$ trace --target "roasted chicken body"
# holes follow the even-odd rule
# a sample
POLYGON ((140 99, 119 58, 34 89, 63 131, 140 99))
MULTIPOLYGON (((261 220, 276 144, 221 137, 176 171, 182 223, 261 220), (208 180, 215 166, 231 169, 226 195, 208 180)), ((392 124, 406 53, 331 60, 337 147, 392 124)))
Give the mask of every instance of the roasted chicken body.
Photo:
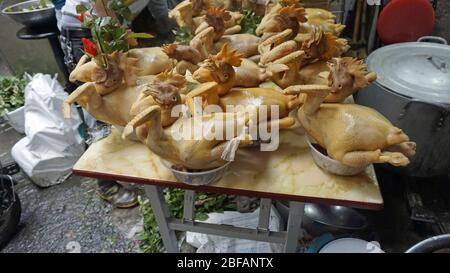
POLYGON ((123 83, 112 92, 106 95, 102 96, 97 93, 94 83, 89 82, 80 86, 72 93, 69 96, 65 101, 63 109, 65 117, 70 117, 70 104, 77 102, 80 105, 91 115, 98 120, 105 122, 112 125, 121 126, 125 126, 131 119, 130 109, 139 96, 141 91, 134 86, 129 86, 123 83))
POLYGON ((215 45, 216 52, 220 51, 224 44, 228 44, 233 49, 237 50, 238 53, 242 54, 242 57, 247 58, 258 54, 258 45, 260 38, 254 35, 245 33, 240 33, 242 34, 226 35, 222 36, 219 40, 215 45))
POLYGON ((284 95, 283 93, 276 91, 272 89, 264 88, 240 88, 238 89, 233 89, 225 95, 220 97, 219 104, 224 111, 227 110, 227 105, 249 107, 253 107, 257 108, 261 106, 265 106, 268 114, 268 118, 272 117, 271 116, 271 107, 274 106, 278 107, 279 118, 287 117, 290 111, 296 106, 295 101, 292 101, 290 96, 284 95))
POLYGON ((362 166, 374 163, 389 163, 396 166, 406 166, 409 162, 408 156, 414 155, 415 147, 415 143, 409 141, 409 137, 398 128, 393 126, 386 118, 371 108, 353 104, 323 104, 315 114, 311 116, 306 115, 303 111, 298 111, 298 118, 305 129, 323 148, 324 146, 331 157, 348 165, 353 166, 362 166), (389 149, 398 151, 400 152, 390 152, 389 149))
POLYGON ((243 140, 240 145, 248 144, 250 138, 243 134, 248 118, 238 113, 216 113, 194 118, 181 118, 169 127, 163 129, 161 122, 161 108, 158 106, 153 106, 146 109, 140 121, 134 124, 138 138, 153 152, 162 158, 174 164, 190 170, 203 170, 212 169, 223 165, 227 162, 222 157, 225 150, 230 140, 225 137, 226 132, 225 128, 230 131, 228 136, 235 137, 242 135, 243 140), (195 136, 198 132, 198 128, 203 128, 203 134, 199 134, 200 138, 195 136), (220 131, 219 135, 215 134, 220 131))
POLYGON ((415 155, 416 144, 410 141, 408 136, 400 129, 392 125, 386 118, 376 111, 370 108, 364 106, 352 104, 321 104, 331 89, 327 86, 292 86, 284 91, 289 94, 300 93, 306 93, 307 97, 305 103, 298 111, 297 116, 301 124, 308 134, 324 148, 325 148, 329 156, 349 166, 365 166, 374 163, 387 163, 397 166, 404 166, 410 163, 408 157, 415 155))
POLYGON ((152 47, 148 48, 140 48, 132 49, 128 51, 128 56, 138 59, 137 68, 137 72, 136 76, 156 75, 157 74, 172 68, 172 63, 166 54, 162 50, 160 47, 152 47))

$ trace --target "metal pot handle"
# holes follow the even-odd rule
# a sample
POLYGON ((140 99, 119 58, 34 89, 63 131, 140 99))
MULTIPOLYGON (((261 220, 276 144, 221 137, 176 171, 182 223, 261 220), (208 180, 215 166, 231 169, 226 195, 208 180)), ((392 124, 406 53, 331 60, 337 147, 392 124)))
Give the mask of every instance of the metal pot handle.
POLYGON ((449 108, 448 105, 437 102, 425 102, 421 100, 413 98, 412 98, 408 100, 407 106, 408 106, 413 103, 416 103, 429 104, 433 105, 438 108, 442 110, 440 111, 448 111, 447 109, 449 108))
POLYGON ((446 39, 442 37, 436 36, 423 36, 418 39, 417 42, 429 42, 441 44, 448 45, 448 43, 446 39))

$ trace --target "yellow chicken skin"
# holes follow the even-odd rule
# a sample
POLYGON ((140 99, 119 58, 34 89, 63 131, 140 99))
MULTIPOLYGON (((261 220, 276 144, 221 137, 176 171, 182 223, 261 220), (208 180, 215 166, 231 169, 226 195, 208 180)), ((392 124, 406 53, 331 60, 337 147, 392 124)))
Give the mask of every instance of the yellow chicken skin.
POLYGON ((312 137, 325 149, 330 157, 350 166, 364 166, 374 163, 387 163, 397 166, 405 166, 409 164, 409 157, 414 155, 416 146, 415 142, 409 141, 409 137, 400 129, 392 125, 386 118, 376 111, 370 108, 364 106, 352 104, 321 104, 330 91, 328 86, 302 85, 304 86, 293 86, 285 89, 285 93, 291 94, 306 93, 307 97, 303 106, 298 110, 297 117, 303 127, 308 133, 312 137))

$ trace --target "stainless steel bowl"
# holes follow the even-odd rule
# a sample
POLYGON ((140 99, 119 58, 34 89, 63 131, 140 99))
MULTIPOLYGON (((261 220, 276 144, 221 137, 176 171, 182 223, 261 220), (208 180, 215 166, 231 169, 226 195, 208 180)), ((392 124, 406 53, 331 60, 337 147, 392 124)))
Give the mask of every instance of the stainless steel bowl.
POLYGON ((311 156, 312 154, 313 159, 317 166, 326 171, 335 174, 345 176, 351 176, 356 175, 364 171, 368 166, 355 167, 346 165, 338 161, 333 159, 326 155, 321 152, 315 147, 316 143, 313 143, 313 140, 307 137, 307 141, 310 148, 311 156))
POLYGON ((12 5, 3 9, 2 13, 6 15, 15 21, 28 27, 39 27, 48 26, 56 23, 56 19, 55 14, 54 5, 48 2, 47 3, 48 7, 41 9, 26 11, 22 11, 23 8, 28 8, 39 3, 39 0, 31 0, 12 5))
MULTIPOLYGON (((319 236, 326 233, 338 234, 357 233, 365 229, 368 224, 367 220, 364 215, 351 208, 340 206, 333 206, 317 204, 305 203, 304 212, 302 220, 302 227, 312 236, 319 236)), ((275 206, 285 222, 287 223, 289 212, 289 202, 276 201, 275 206)))
POLYGON ((337 235, 350 233, 355 234, 365 229, 368 224, 366 218, 355 210, 347 207, 339 206, 333 206, 314 204, 305 204, 303 221, 302 226, 311 236, 319 236, 326 233, 331 233, 337 235))
POLYGON ((164 160, 161 160, 164 165, 172 171, 177 180, 183 183, 195 186, 205 185, 213 183, 221 179, 225 174, 231 162, 228 162, 222 166, 211 170, 196 172, 192 172, 180 171, 172 167, 172 163, 164 160))
POLYGON ((349 230, 359 230, 363 229, 367 227, 367 222, 366 218, 355 210, 354 209, 342 206, 333 206, 307 203, 305 204, 304 213, 305 216, 315 222, 330 227, 338 229, 349 230))

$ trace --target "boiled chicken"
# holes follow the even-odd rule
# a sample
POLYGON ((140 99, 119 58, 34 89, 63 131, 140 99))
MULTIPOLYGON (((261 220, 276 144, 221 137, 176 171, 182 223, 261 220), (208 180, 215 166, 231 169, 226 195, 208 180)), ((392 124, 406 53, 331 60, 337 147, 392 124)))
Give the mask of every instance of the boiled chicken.
POLYGON ((285 91, 288 94, 307 93, 307 98, 304 104, 298 111, 297 116, 301 124, 308 134, 322 146, 327 152, 330 157, 343 163, 350 166, 365 166, 374 163, 387 163, 397 166, 405 166, 409 164, 409 157, 414 156, 416 146, 415 142, 410 141, 408 136, 400 129, 392 125, 389 120, 373 109, 364 106, 352 104, 336 104, 332 103, 321 104, 331 90, 328 86, 301 85, 288 87, 285 91))
POLYGON ((155 154, 177 166, 190 170, 206 170, 219 167, 227 163, 222 157, 225 150, 230 141, 226 139, 225 135, 226 129, 231 131, 227 133, 234 138, 239 137, 242 133, 242 140, 240 145, 245 145, 251 143, 249 136, 245 136, 244 130, 249 119, 239 113, 216 113, 194 118, 181 118, 169 127, 163 128, 161 120, 161 108, 158 106, 151 106, 140 115, 140 119, 134 122, 133 126, 136 130, 137 137, 155 154), (201 138, 196 138, 196 133, 195 128, 204 128, 203 134, 199 134, 201 138), (221 135, 216 136, 216 132, 222 132, 221 135))

